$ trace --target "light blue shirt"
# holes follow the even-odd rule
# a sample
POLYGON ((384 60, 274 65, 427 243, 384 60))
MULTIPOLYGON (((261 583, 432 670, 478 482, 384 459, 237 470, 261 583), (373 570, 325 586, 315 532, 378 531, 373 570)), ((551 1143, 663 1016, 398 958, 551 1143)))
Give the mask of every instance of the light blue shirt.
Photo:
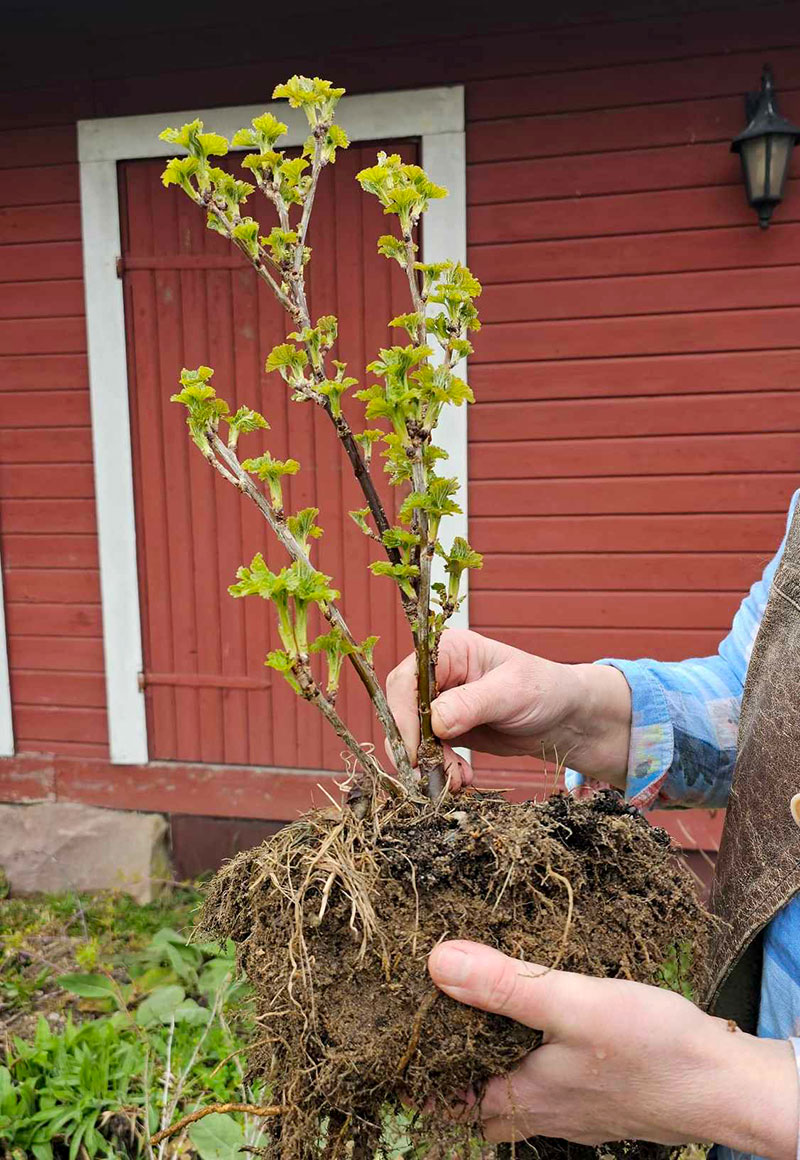
MULTIPOLYGON (((638 807, 671 806, 725 807, 728 798, 735 761, 739 715, 747 667, 773 578, 784 550, 785 540, 736 612, 731 629, 713 656, 668 663, 645 659, 630 661, 606 658, 598 663, 614 666, 624 674, 632 693, 632 729, 625 797, 638 807)), ((758 1035, 782 1039, 800 1036, 800 895, 796 896, 775 916, 765 933, 758 1035)), ((568 770, 567 785, 572 789, 584 783, 581 776, 568 770)), ((738 1154, 720 1148, 717 1155, 730 1158, 738 1154)), ((791 498, 790 519, 798 498, 799 491, 791 498)))

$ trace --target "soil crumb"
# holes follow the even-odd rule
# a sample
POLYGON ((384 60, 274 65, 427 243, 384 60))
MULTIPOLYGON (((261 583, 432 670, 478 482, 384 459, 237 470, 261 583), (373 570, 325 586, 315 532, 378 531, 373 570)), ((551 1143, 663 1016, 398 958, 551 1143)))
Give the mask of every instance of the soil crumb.
MULTIPOLYGON (((200 922, 204 934, 236 941, 239 964, 255 988, 260 1032, 250 1051, 251 1073, 269 1084, 270 1100, 284 1106, 285 1113, 266 1127, 271 1134, 263 1154, 271 1160, 366 1160, 374 1156, 494 1156, 469 1125, 455 1124, 446 1112, 456 1094, 471 1088, 479 1095, 489 1077, 511 1071, 540 1041, 540 1034, 507 1019, 462 1006, 436 990, 425 969, 428 952, 442 938, 471 938, 527 961, 603 977, 619 977, 700 992, 710 920, 697 899, 690 874, 671 847, 669 837, 608 790, 579 801, 559 793, 542 802, 514 805, 497 795, 469 792, 422 810, 410 804, 386 806, 365 820, 334 809, 312 812, 224 866, 211 884, 200 922)), ((593 1149, 537 1138, 516 1154, 541 1157, 656 1156, 653 1145, 619 1144, 593 1149)))

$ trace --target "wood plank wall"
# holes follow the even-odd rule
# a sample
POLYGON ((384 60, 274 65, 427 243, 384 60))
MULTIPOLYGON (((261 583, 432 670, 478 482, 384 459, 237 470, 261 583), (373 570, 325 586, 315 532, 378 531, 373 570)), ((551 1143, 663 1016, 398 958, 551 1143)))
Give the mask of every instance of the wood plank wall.
MULTIPOLYGON (((312 29, 306 53, 287 67, 333 76, 353 91, 456 82, 467 83, 470 261, 485 283, 484 321, 470 375, 479 400, 471 416, 471 534, 490 559, 474 585, 473 625, 566 661, 611 652, 676 657, 713 648, 740 596, 776 545, 796 475, 800 354, 800 182, 794 180, 768 234, 757 231, 726 143, 742 124, 742 92, 758 84, 761 64, 770 57, 786 114, 800 120, 800 5, 793 3, 684 14, 581 22, 488 30, 472 25, 455 38, 444 20, 427 37, 345 24, 341 47, 316 47, 312 29)), ((0 537, 4 565, 16 733, 19 749, 101 758, 107 753, 84 332, 75 118, 260 101, 287 66, 265 60, 257 37, 234 39, 212 26, 169 36, 142 28, 55 34, 3 74, 0 119, 4 132, 0 163, 0 537)))

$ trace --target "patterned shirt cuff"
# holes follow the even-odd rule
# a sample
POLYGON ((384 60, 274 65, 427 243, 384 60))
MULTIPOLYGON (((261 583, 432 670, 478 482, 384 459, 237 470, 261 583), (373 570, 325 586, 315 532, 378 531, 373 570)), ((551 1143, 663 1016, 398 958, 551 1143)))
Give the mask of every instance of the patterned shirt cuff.
MULTIPOLYGON (((790 1040, 795 1056, 795 1061, 798 1073, 798 1082, 800 1085, 800 1038, 795 1037, 791 1037, 790 1040)), ((796 1152, 797 1160, 800 1160, 800 1118, 799 1116, 797 1147, 796 1152)))
MULTIPOLYGON (((603 658, 595 663, 616 667, 625 677, 631 691, 632 701, 632 720, 625 799, 641 809, 652 807, 661 795, 673 760, 674 744, 673 726, 663 688, 657 679, 642 662, 603 658)), ((565 780, 569 789, 578 790, 587 783, 585 777, 569 769, 565 780)))

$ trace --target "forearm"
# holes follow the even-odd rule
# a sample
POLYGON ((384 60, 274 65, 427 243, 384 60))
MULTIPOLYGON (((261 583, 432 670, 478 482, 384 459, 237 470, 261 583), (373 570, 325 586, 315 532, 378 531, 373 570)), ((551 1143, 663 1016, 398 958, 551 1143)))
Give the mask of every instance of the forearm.
POLYGON ((717 1019, 704 1054, 705 1063, 695 1081, 704 1093, 703 1102, 694 1120, 697 1135, 746 1154, 767 1157, 771 1160, 796 1160, 798 1149, 798 1124, 800 1120, 800 1100, 797 1069, 792 1045, 786 1040, 760 1039, 739 1031, 732 1033, 717 1019))
POLYGON ((609 783, 621 789, 625 788, 627 778, 631 730, 631 692, 628 684, 621 672, 609 666, 579 664, 569 666, 569 680, 573 691, 564 720, 564 740, 562 749, 569 766, 588 777, 609 783))

